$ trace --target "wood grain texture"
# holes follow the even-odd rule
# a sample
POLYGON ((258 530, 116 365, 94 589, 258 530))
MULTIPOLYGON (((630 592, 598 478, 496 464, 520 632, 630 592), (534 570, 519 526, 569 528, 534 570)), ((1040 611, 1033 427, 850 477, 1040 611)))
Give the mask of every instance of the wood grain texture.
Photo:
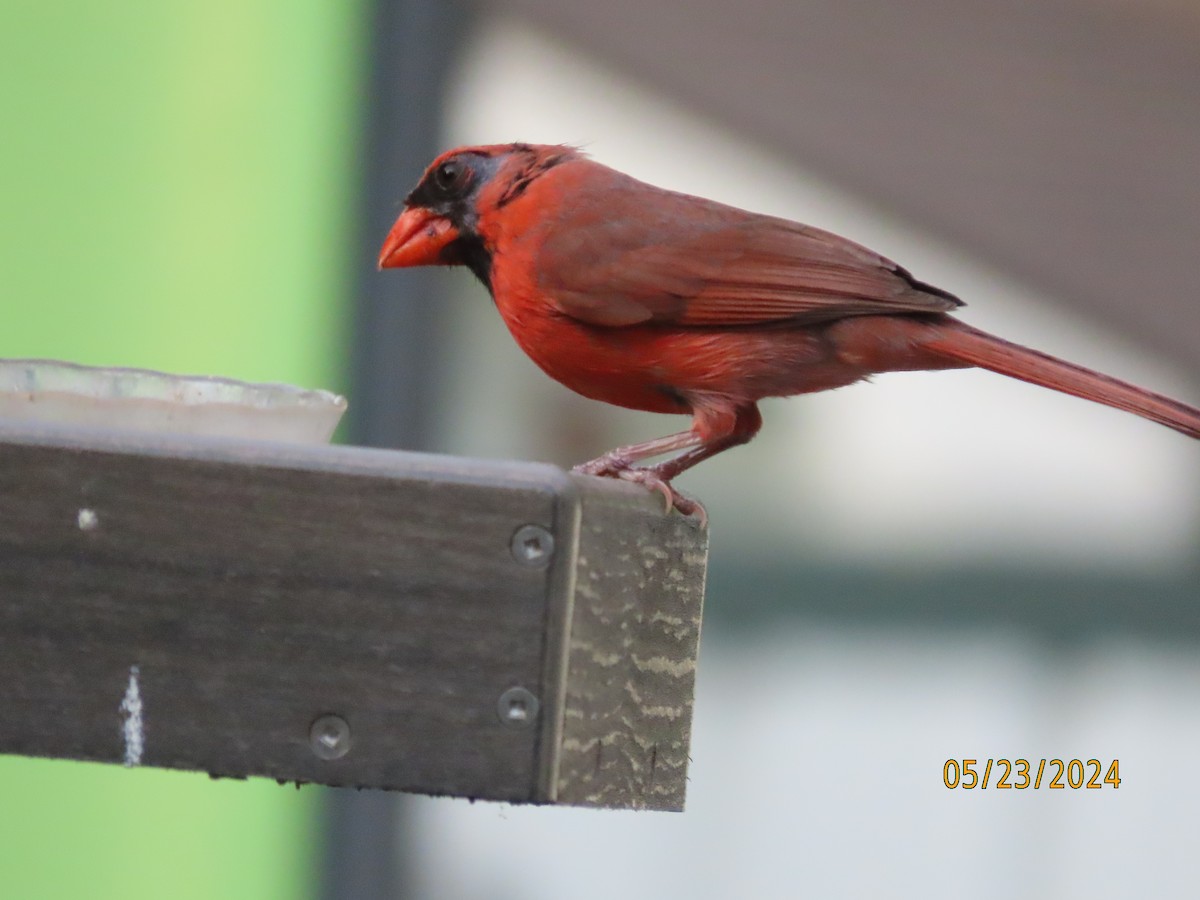
POLYGON ((682 811, 684 806, 696 667, 707 556, 707 532, 680 515, 663 516, 657 499, 630 485, 616 491, 598 479, 578 477, 584 499, 569 650, 568 681, 557 801, 565 804, 682 811))
POLYGON ((599 479, 573 479, 554 467, 338 447, 323 448, 50 429, 21 430, 0 423, 0 752, 118 762, 128 753, 121 704, 136 666, 144 727, 142 764, 286 780, 504 800, 673 809, 682 807, 704 555, 704 534, 679 516, 664 517, 655 499, 638 488, 599 479), (339 759, 320 759, 310 747, 309 726, 326 713, 350 723, 352 749, 339 759), (515 529, 532 522, 554 535, 555 551, 545 568, 520 564, 510 549, 515 529), (528 728, 505 725, 496 713, 499 696, 516 685, 538 697, 541 711, 528 728))
POLYGON ((439 469, 427 458, 341 448, 306 449, 259 444, 162 442, 150 455, 111 442, 44 435, 0 444, 0 751, 116 762, 125 756, 119 707, 133 666, 138 666, 144 711, 146 764, 237 776, 259 774, 285 779, 514 800, 539 800, 538 729, 505 727, 495 711, 499 693, 516 684, 540 694, 546 667, 548 606, 562 600, 548 588, 570 557, 546 570, 519 565, 510 552, 510 536, 519 525, 536 522, 558 532, 562 546, 573 545, 574 493, 562 473, 549 467, 453 463, 439 469), (352 728, 352 752, 339 760, 319 760, 309 748, 309 726, 326 712, 342 716, 352 728), (95 525, 81 529, 80 510, 90 510, 95 525))

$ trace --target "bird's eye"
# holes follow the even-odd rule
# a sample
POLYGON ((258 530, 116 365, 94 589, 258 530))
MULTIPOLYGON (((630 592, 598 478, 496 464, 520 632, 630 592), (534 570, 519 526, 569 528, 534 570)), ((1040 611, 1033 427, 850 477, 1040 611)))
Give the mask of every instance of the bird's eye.
POLYGON ((449 196, 458 192, 466 183, 469 170, 463 163, 457 160, 449 160, 439 165, 432 173, 433 184, 437 191, 445 196, 449 196))

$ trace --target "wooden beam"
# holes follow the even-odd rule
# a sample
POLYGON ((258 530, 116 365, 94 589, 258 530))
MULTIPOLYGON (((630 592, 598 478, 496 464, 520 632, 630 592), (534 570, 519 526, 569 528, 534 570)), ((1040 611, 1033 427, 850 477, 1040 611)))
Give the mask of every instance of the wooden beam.
POLYGON ((572 476, 547 465, 477 461, 376 450, 157 437, 129 433, 0 428, 0 752, 191 769, 231 775, 523 802, 677 809, 683 806, 693 684, 706 558, 706 532, 678 515, 664 516, 658 498, 632 485, 572 476))

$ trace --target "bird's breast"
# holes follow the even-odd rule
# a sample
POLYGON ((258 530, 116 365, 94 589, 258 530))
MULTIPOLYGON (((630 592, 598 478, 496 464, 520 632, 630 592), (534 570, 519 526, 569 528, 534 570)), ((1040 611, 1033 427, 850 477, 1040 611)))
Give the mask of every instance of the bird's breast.
POLYGON ((674 385, 674 373, 662 342, 640 329, 607 329, 586 325, 563 314, 531 287, 507 284, 498 266, 493 275, 493 293, 497 308, 514 339, 526 354, 548 375, 574 391, 590 398, 629 408, 662 413, 689 413, 692 407, 674 385))

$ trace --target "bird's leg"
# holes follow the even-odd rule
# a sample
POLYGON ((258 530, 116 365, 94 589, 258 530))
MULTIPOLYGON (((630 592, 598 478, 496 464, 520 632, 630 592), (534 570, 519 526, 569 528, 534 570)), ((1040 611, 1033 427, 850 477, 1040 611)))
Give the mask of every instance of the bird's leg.
POLYGON ((615 477, 641 460, 678 450, 692 448, 702 443, 702 438, 693 430, 685 431, 648 441, 616 448, 594 459, 574 467, 574 471, 599 476, 615 477))
POLYGON ((679 455, 649 468, 655 475, 666 481, 670 481, 678 475, 702 461, 711 457, 731 447, 744 442, 726 437, 720 440, 694 447, 679 455))
POLYGON ((585 475, 599 475, 603 478, 618 478, 624 481, 634 481, 662 494, 669 513, 673 506, 685 515, 690 515, 691 510, 684 510, 685 506, 695 505, 692 501, 682 496, 664 479, 660 478, 648 468, 638 467, 634 463, 677 450, 684 450, 701 442, 701 435, 690 430, 668 435, 664 438, 657 438, 611 450, 592 460, 578 464, 574 470, 585 475))
POLYGON ((697 408, 694 426, 687 431, 641 443, 617 448, 595 459, 575 467, 574 471, 598 476, 615 477, 642 484, 663 494, 669 510, 673 507, 685 515, 698 514, 704 523, 708 515, 699 503, 679 493, 670 483, 673 478, 701 461, 729 448, 749 441, 760 429, 762 422, 757 406, 752 405, 715 409, 697 408), (640 467, 633 465, 639 461, 678 450, 686 451, 656 466, 640 467))
POLYGON ((658 476, 649 468, 633 465, 641 460, 678 450, 694 447, 701 442, 701 438, 693 429, 653 440, 616 448, 595 459, 575 466, 573 470, 585 474, 604 477, 613 477, 641 484, 662 494, 666 502, 666 512, 675 507, 686 515, 691 513, 695 503, 681 495, 671 487, 667 480, 658 476))
POLYGON ((762 422, 761 415, 755 405, 738 408, 726 427, 678 456, 651 467, 655 474, 668 481, 700 462, 734 446, 746 443, 760 430, 762 422))

